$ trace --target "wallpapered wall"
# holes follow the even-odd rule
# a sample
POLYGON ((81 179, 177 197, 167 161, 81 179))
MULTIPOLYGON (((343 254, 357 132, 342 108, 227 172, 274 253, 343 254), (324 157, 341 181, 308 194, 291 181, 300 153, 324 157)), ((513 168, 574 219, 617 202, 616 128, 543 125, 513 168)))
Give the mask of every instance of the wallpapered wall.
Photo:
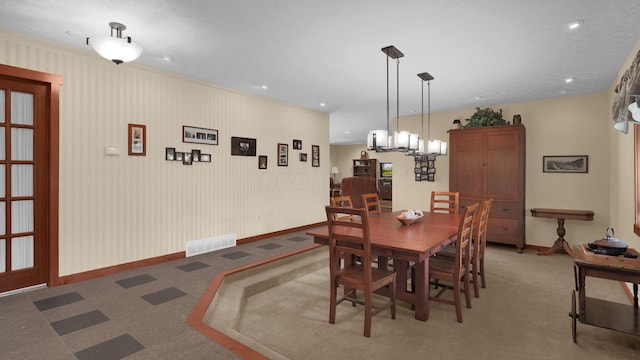
POLYGON ((182 251, 188 241, 235 233, 239 239, 323 221, 325 217, 322 206, 307 206, 314 203, 324 204, 328 198, 329 178, 328 114, 276 102, 213 85, 145 68, 134 63, 117 66, 103 59, 89 49, 81 51, 6 32, 0 32, 0 63, 60 75, 65 79, 61 91, 60 132, 60 227, 59 240, 61 276, 182 251), (182 143, 182 125, 188 125, 219 130, 219 146, 182 143), (231 136, 256 138, 257 155, 268 155, 268 169, 258 170, 258 156, 231 156, 231 136), (127 156, 127 127, 129 123, 146 125, 146 156, 127 156), (212 156, 212 161, 189 166, 173 161, 165 161, 165 147, 175 147, 177 152, 198 149, 212 156), (277 167, 277 143, 289 143, 289 164, 285 167, 277 167), (311 167, 311 145, 320 146, 320 167, 311 167), (292 139, 302 140, 302 150, 292 149, 292 139), (118 155, 105 155, 105 146, 117 149, 118 155), (301 151, 310 154, 307 162, 298 161, 301 151))

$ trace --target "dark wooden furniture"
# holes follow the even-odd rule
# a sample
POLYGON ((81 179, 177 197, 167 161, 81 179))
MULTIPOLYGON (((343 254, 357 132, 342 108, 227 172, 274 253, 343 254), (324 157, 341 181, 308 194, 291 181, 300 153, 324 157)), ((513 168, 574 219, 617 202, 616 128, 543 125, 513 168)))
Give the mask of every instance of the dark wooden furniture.
POLYGON ((470 265, 471 253, 470 248, 473 224, 478 206, 478 204, 474 204, 466 207, 462 213, 455 242, 455 255, 453 259, 446 257, 436 256, 430 260, 429 267, 429 278, 434 280, 436 285, 441 288, 434 296, 430 296, 429 299, 435 301, 455 306, 456 314, 458 322, 463 322, 461 306, 461 291, 464 291, 465 297, 466 307, 471 309, 470 284, 470 265), (454 300, 440 297, 447 289, 453 289, 454 300), (461 290, 461 282, 465 286, 461 290), (440 283, 442 281, 446 282, 447 284, 440 283))
POLYGON ((364 209, 326 207, 326 211, 328 223, 328 234, 330 273, 330 308, 329 323, 334 325, 335 321, 337 304, 346 300, 354 304, 362 304, 365 308, 364 337, 370 337, 372 316, 387 308, 391 308, 391 318, 395 319, 396 309, 395 290, 396 272, 372 266, 368 211, 364 209), (390 300, 383 306, 374 307, 373 300, 373 292, 384 287, 388 287, 390 300), (335 220, 338 214, 344 214, 359 218, 361 221, 348 222, 335 220), (344 296, 338 298, 337 290, 339 285, 344 286, 344 296), (356 290, 364 292, 364 300, 357 298, 356 290), (354 257, 358 257, 359 261, 353 261, 354 257), (344 258, 344 262, 339 261, 344 258))
POLYGON ((384 200, 392 200, 392 179, 390 178, 380 178, 378 181, 378 190, 380 198, 384 200))
POLYGON ((377 179, 377 159, 353 159, 353 176, 356 177, 362 176, 367 177, 372 177, 373 179, 377 179))
MULTIPOLYGON (((425 212, 424 217, 417 223, 404 227, 396 218, 402 211, 397 212, 383 212, 380 216, 369 218, 369 223, 372 252, 377 255, 393 258, 397 276, 396 285, 396 298, 415 305, 415 318, 424 321, 428 319, 428 310, 429 287, 427 283, 429 276, 429 258, 443 247, 453 242, 456 238, 459 222, 459 215, 441 214, 425 212), (407 290, 407 277, 409 261, 415 263, 415 293, 407 290)), ((306 233, 314 237, 314 242, 328 245, 328 229, 325 227, 306 233)))
POLYGON ((565 219, 575 220, 592 221, 594 215, 593 211, 587 210, 577 210, 555 209, 535 208, 530 210, 533 217, 552 218, 557 219, 558 226, 556 231, 558 236, 551 248, 544 251, 540 251, 538 255, 549 255, 563 248, 567 254, 572 255, 571 248, 564 238, 566 231, 564 227, 564 223, 565 219))
POLYGON ((460 208, 490 198, 494 199, 487 230, 487 241, 515 245, 520 253, 525 245, 525 129, 523 125, 507 125, 456 130, 450 130, 450 153, 449 157, 450 165, 449 191, 460 193, 460 208))
MULTIPOLYGON (((572 318, 572 327, 573 341, 576 342, 576 319, 582 323, 640 336, 640 312, 638 306, 638 283, 640 283, 640 258, 633 259, 620 256, 612 256, 596 254, 587 250, 587 244, 581 244, 573 247, 572 256, 577 270, 576 279, 576 289, 572 293, 572 310, 569 314, 572 318), (634 304, 632 306, 588 297, 586 295, 586 276, 633 283, 634 304), (579 313, 576 312, 576 290, 579 295, 579 313)), ((627 249, 632 253, 638 255, 637 251, 633 249, 627 249)))
POLYGON ((377 193, 368 193, 366 194, 362 194, 362 199, 364 207, 367 212, 369 216, 374 215, 380 215, 382 212, 379 198, 377 193))
POLYGON ((341 184, 341 196, 350 196, 354 207, 359 208, 363 207, 362 199, 361 195, 367 193, 372 193, 377 192, 376 179, 372 177, 351 177, 343 178, 341 184))
POLYGON ((441 192, 431 191, 430 212, 457 213, 459 212, 459 192, 441 192))
POLYGON ((335 183, 333 179, 333 178, 330 177, 330 197, 339 196, 341 192, 341 184, 339 183, 335 183))

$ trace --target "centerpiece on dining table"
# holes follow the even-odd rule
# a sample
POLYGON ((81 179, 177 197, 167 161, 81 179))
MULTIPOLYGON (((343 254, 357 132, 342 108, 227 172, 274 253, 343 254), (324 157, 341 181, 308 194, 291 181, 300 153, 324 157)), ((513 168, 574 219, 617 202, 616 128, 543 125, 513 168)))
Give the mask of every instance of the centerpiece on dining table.
POLYGON ((398 215, 397 218, 403 225, 410 225, 415 223, 421 219, 424 215, 422 211, 420 210, 407 210, 398 215))

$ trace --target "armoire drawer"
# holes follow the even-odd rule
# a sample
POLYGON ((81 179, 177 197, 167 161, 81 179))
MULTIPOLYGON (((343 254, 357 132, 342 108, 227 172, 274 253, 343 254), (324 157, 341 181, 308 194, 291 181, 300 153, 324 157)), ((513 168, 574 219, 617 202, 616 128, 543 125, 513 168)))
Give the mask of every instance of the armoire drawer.
POLYGON ((523 229, 520 222, 515 220, 500 218, 491 218, 490 216, 487 229, 487 242, 493 242, 509 244, 513 244, 520 248, 524 247, 524 238, 523 229))

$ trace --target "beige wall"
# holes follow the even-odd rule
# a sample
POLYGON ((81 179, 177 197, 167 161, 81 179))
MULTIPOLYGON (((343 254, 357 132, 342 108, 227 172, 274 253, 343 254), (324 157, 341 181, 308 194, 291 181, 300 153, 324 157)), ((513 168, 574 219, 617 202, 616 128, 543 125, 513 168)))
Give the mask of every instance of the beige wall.
MULTIPOLYGON (((634 185, 634 148, 633 135, 636 125, 630 125, 628 135, 615 131, 609 126, 608 133, 609 148, 610 156, 608 160, 609 166, 608 170, 610 186, 607 190, 610 198, 610 207, 611 225, 615 228, 617 237, 636 249, 640 249, 640 239, 633 232, 633 224, 635 220, 634 185)), ((615 86, 619 83, 621 76, 630 66, 633 60, 640 49, 640 40, 629 54, 622 65, 618 74, 613 80, 608 92, 608 109, 612 109, 613 103, 615 86)), ((610 126, 613 119, 610 111, 607 119, 610 126)))
MULTIPOLYGON (((514 114, 521 114, 526 133, 526 240, 527 244, 550 246, 557 237, 556 230, 557 224, 554 219, 531 218, 530 208, 586 209, 595 211, 594 222, 566 221, 566 239, 572 244, 593 240, 602 235, 611 222, 609 214, 609 151, 606 133, 612 132, 609 99, 606 93, 578 96, 567 96, 544 100, 491 106, 494 110, 502 109, 506 119, 511 120, 514 114), (589 172, 585 174, 554 174, 542 172, 542 159, 543 155, 589 155, 589 172)), ((371 152, 369 157, 392 161, 394 165, 393 188, 393 210, 410 209, 428 209, 430 191, 447 191, 449 175, 449 156, 439 157, 436 161, 436 182, 415 182, 413 175, 414 158, 398 153, 379 153, 371 152)), ((448 141, 447 131, 451 126, 453 119, 465 119, 473 113, 475 108, 431 114, 432 138, 448 141)), ((420 115, 402 118, 403 130, 420 131, 420 115)), ((348 147, 332 146, 332 151, 350 156, 359 156, 359 152, 365 145, 348 147)), ((343 159, 336 159, 341 167, 350 165, 343 159)))
POLYGON ((323 221, 325 216, 322 208, 307 205, 327 203, 329 180, 329 123, 327 114, 271 101, 220 87, 148 69, 134 63, 116 66, 91 51, 79 51, 0 31, 0 63, 61 75, 64 80, 61 92, 60 133, 60 276, 182 251, 188 241, 230 234, 243 238, 323 221), (258 157, 230 156, 230 136, 257 138, 257 155, 268 155, 268 170, 258 170, 258 157), (147 155, 143 157, 127 156, 127 123, 145 124, 147 128, 147 155), (182 125, 219 129, 219 146, 182 143, 182 125), (165 147, 175 147, 178 152, 196 149, 212 154, 212 162, 186 166, 176 162, 165 161, 165 147), (320 145, 322 166, 314 169, 309 162, 300 162, 297 155, 302 151, 291 149, 292 139, 302 139, 303 151, 311 155, 311 144, 320 145), (290 145, 288 167, 277 167, 276 152, 279 141, 290 145), (105 156, 105 145, 117 146, 120 155, 105 156))

